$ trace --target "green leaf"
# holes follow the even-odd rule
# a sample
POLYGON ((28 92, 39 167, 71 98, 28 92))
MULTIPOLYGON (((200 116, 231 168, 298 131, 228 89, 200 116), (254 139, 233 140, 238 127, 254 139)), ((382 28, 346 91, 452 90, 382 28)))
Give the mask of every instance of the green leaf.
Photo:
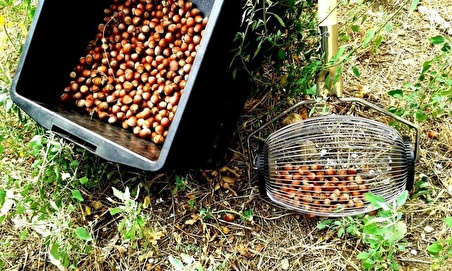
MULTIPOLYGON (((366 224, 363 228, 363 233, 367 234, 372 236, 372 238, 380 240, 382 239, 382 235, 387 231, 386 228, 383 228, 377 225, 377 223, 384 223, 386 220, 387 219, 375 217, 377 218, 374 218, 366 224)), ((373 242, 372 239, 371 240, 368 236, 367 242, 373 242)))
POLYGON ((28 231, 26 230, 22 231, 19 235, 19 238, 20 242, 23 242, 28 235, 28 231))
POLYGON ((443 247, 440 242, 436 242, 432 244, 427 247, 427 252, 431 254, 436 255, 442 251, 443 247))
POLYGON ((285 60, 285 54, 284 50, 280 49, 278 51, 278 55, 279 59, 283 60, 284 58, 285 60))
POLYGON ((370 253, 366 252, 363 252, 359 253, 356 257, 358 258, 356 259, 363 260, 368 259, 370 257, 370 253))
POLYGON ((351 28, 351 30, 355 32, 359 32, 360 28, 360 26, 358 25, 352 25, 351 28))
POLYGON ((376 33, 376 29, 373 29, 369 30, 366 34, 366 35, 362 45, 364 47, 366 47, 369 43, 374 37, 376 33))
POLYGON ((90 234, 86 229, 82 227, 77 227, 75 231, 77 236, 78 237, 82 240, 87 241, 91 241, 92 239, 91 235, 90 234))
POLYGON ((377 37, 377 38, 375 42, 375 46, 376 48, 380 47, 380 46, 384 39, 384 36, 380 35, 378 36, 377 37))
POLYGON ((428 119, 428 116, 424 114, 422 110, 421 109, 417 111, 415 115, 416 115, 416 119, 420 121, 424 121, 428 119))
POLYGON ((269 11, 269 14, 272 14, 277 19, 281 26, 285 27, 285 25, 284 21, 281 17, 274 13, 270 13, 269 11))
POLYGON ((381 208, 384 210, 388 210, 389 208, 386 203, 385 200, 385 198, 381 196, 372 194, 373 193, 366 193, 365 196, 366 200, 367 200, 375 207, 381 208))
POLYGON ((340 237, 342 237, 344 234, 345 233, 345 229, 343 228, 339 228, 338 233, 337 231, 337 236, 340 237))
POLYGON ((399 89, 394 89, 396 90, 391 90, 387 92, 388 94, 389 95, 395 98, 398 98, 399 99, 403 97, 403 90, 399 89))
MULTIPOLYGON (((338 51, 334 57, 336 62, 337 61, 338 61, 341 56, 342 58, 342 56, 344 53, 346 48, 345 46, 341 46, 338 50, 338 51)), ((343 67, 338 67, 341 68, 343 67)))
POLYGON ((132 240, 136 240, 136 227, 131 227, 129 230, 124 233, 124 238, 127 239, 132 240))
POLYGON ((353 66, 351 67, 354 75, 358 78, 360 77, 360 73, 357 67, 355 66, 353 66))
POLYGON ((406 201, 408 197, 408 192, 409 191, 405 190, 397 197, 396 203, 397 201, 397 206, 402 206, 406 201))
MULTIPOLYGON (((310 87, 310 88, 306 90, 306 94, 311 95, 315 95, 317 92, 317 86, 315 83, 314 85, 310 87)), ((314 106, 313 108, 315 108, 314 106)))
POLYGON ((173 267, 175 271, 180 271, 184 270, 184 265, 182 261, 170 255, 169 257, 168 255, 168 259, 170 263, 173 267))
POLYGON ((142 228, 145 225, 146 221, 143 216, 139 216, 136 218, 136 222, 138 226, 142 228))
POLYGON ((85 184, 90 180, 85 176, 79 179, 80 183, 84 185, 85 184))
POLYGON ((445 43, 441 49, 442 52, 450 52, 451 48, 450 44, 449 43, 445 43))
POLYGON ((333 219, 324 219, 326 220, 322 220, 317 226, 317 229, 322 230, 326 228, 331 224, 332 220, 333 219))
POLYGON ((4 206, 3 205, 5 201, 6 195, 6 191, 2 189, 0 191, 0 206, 4 206))
POLYGON ((391 30, 391 24, 389 21, 385 26, 385 28, 386 32, 390 32, 391 30))
POLYGON ((448 227, 452 229, 452 217, 447 217, 449 218, 445 218, 444 221, 448 227))
POLYGON ((83 202, 84 198, 83 200, 83 196, 82 196, 80 191, 78 190, 72 190, 72 197, 79 201, 79 202, 83 202))
POLYGON ((109 211, 112 216, 117 214, 120 213, 124 212, 124 209, 120 207, 116 207, 114 208, 110 208, 109 211))
POLYGON ((445 42, 445 38, 443 36, 439 35, 432 37, 428 40, 433 44, 441 44, 445 42))
POLYGON ((54 243, 53 245, 52 243, 50 250, 50 254, 56 259, 60 259, 59 247, 58 244, 54 243))
POLYGON ((399 221, 394 224, 394 228, 390 235, 389 234, 388 242, 393 243, 402 239, 403 239, 407 231, 407 229, 406 225, 403 221, 399 221))
POLYGON ((412 0, 412 1, 409 12, 408 16, 410 16, 412 13, 417 7, 419 3, 419 0, 412 0))

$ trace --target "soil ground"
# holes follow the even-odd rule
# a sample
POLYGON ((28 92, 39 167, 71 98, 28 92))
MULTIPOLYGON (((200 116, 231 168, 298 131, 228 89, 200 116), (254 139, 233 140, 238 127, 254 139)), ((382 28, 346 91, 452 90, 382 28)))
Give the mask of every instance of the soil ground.
MULTIPOLYGON (((237 139, 230 147, 230 158, 225 166, 214 170, 187 170, 141 175, 149 202, 148 211, 148 220, 153 229, 155 244, 152 249, 140 250, 118 242, 117 221, 109 215, 108 208, 113 204, 106 198, 111 196, 111 191, 104 186, 83 192, 90 197, 85 203, 94 211, 89 215, 81 213, 81 219, 93 224, 96 241, 95 252, 81 262, 78 270, 171 270, 168 256, 180 258, 182 253, 190 255, 207 270, 220 270, 224 264, 226 270, 362 270, 360 262, 356 258, 357 254, 367 249, 359 240, 348 235, 339 238, 336 231, 318 230, 317 225, 323 219, 318 217, 311 218, 275 205, 259 194, 257 172, 250 167, 249 156, 245 141, 257 114, 270 120, 269 109, 278 101, 266 95, 260 99, 254 98, 248 101, 237 127, 237 139), (175 192, 174 182, 168 185, 168 180, 173 180, 180 175, 187 181, 175 192), (224 215, 233 214, 233 218, 224 215)), ((451 35, 452 27, 444 28, 430 15, 418 9, 407 18, 407 12, 393 19, 391 31, 387 33, 377 53, 361 49, 343 71, 345 96, 362 97, 385 108, 396 102, 388 98, 387 91, 403 87, 404 82, 415 82, 423 63, 438 54, 427 40, 434 35, 451 35), (360 77, 353 76, 352 65, 359 69, 360 77)), ((450 155, 452 143, 452 128, 449 116, 443 116, 431 123, 419 123, 421 134, 419 160, 416 164, 416 181, 422 176, 428 178, 430 202, 421 197, 411 197, 403 207, 403 219, 407 226, 406 251, 395 256, 402 270, 430 270, 433 258, 427 254, 426 247, 438 239, 450 237, 450 232, 444 224, 442 219, 451 216, 452 168, 450 155), (432 130, 440 133, 437 139, 428 138, 427 133, 432 130)), ((16 248, 27 253, 9 270, 51 270, 56 267, 48 265, 41 241, 40 248, 29 242, 16 248)), ((375 22, 381 22, 384 13, 394 12, 398 1, 381 1, 371 5, 367 11, 369 18, 359 33, 352 33, 354 40, 362 40, 366 29, 370 29, 375 22)), ((437 0, 421 1, 420 6, 435 11, 448 22, 452 24, 452 2, 437 0)), ((351 0, 348 6, 342 6, 338 13, 340 25, 347 21, 346 15, 358 5, 351 0)), ((133 177, 144 173, 124 168, 132 183, 133 177)), ((439 270, 452 270, 452 262, 446 262, 439 270)))

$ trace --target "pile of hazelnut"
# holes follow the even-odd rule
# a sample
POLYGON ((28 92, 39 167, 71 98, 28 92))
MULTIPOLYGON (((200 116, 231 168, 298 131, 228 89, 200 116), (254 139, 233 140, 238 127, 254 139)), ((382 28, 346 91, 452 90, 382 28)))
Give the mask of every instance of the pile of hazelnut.
POLYGON ((286 163, 270 171, 270 182, 267 183, 267 189, 276 200, 289 206, 309 212, 318 213, 323 213, 344 212, 364 208, 367 202, 363 195, 371 191, 369 185, 366 181, 363 172, 353 168, 344 169, 336 168, 332 166, 324 167, 318 164, 308 165, 295 165, 290 163, 286 163))
POLYGON ((144 139, 148 139, 157 144, 162 144, 167 136, 169 127, 173 119, 202 39, 208 19, 190 0, 129 0, 125 1, 115 0, 105 11, 104 23, 99 24, 97 36, 88 44, 85 56, 81 57, 78 63, 70 74, 70 81, 59 99, 65 103, 70 103, 108 123, 118 125, 144 139))

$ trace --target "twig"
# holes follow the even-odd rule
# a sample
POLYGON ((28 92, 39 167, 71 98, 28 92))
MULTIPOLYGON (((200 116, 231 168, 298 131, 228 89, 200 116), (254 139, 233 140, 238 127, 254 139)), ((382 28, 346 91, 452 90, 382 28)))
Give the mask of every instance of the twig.
POLYGON ((22 270, 26 270, 25 269, 27 265, 28 257, 29 256, 28 249, 26 249, 25 253, 25 257, 24 262, 22 266, 22 270))
POLYGON ((253 230, 253 228, 239 224, 233 222, 229 222, 222 219, 219 219, 217 220, 226 224, 237 226, 237 227, 242 228, 249 230, 253 230))
POLYGON ((431 264, 432 262, 430 261, 420 260, 409 258, 399 258, 400 261, 408 262, 412 262, 426 264, 431 264))

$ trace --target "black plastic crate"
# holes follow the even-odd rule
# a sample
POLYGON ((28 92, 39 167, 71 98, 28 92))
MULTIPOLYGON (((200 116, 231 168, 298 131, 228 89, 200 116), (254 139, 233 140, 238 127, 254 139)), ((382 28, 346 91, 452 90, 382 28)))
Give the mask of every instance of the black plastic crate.
POLYGON ((85 52, 88 44, 96 35, 98 25, 103 22, 104 10, 112 2, 104 0, 92 1, 86 0, 66 1, 61 9, 61 1, 53 0, 41 0, 38 6, 11 89, 11 98, 19 107, 43 127, 107 160, 147 171, 155 171, 165 168, 188 167, 210 167, 222 162, 234 134, 244 101, 246 91, 238 81, 234 79, 229 66, 233 56, 233 39, 240 24, 241 8, 238 1, 216 0, 196 0, 192 1, 208 19, 203 38, 173 120, 163 145, 159 146, 148 140, 141 139, 129 131, 93 117, 62 104, 59 100, 63 90, 68 84, 68 76, 85 52))

